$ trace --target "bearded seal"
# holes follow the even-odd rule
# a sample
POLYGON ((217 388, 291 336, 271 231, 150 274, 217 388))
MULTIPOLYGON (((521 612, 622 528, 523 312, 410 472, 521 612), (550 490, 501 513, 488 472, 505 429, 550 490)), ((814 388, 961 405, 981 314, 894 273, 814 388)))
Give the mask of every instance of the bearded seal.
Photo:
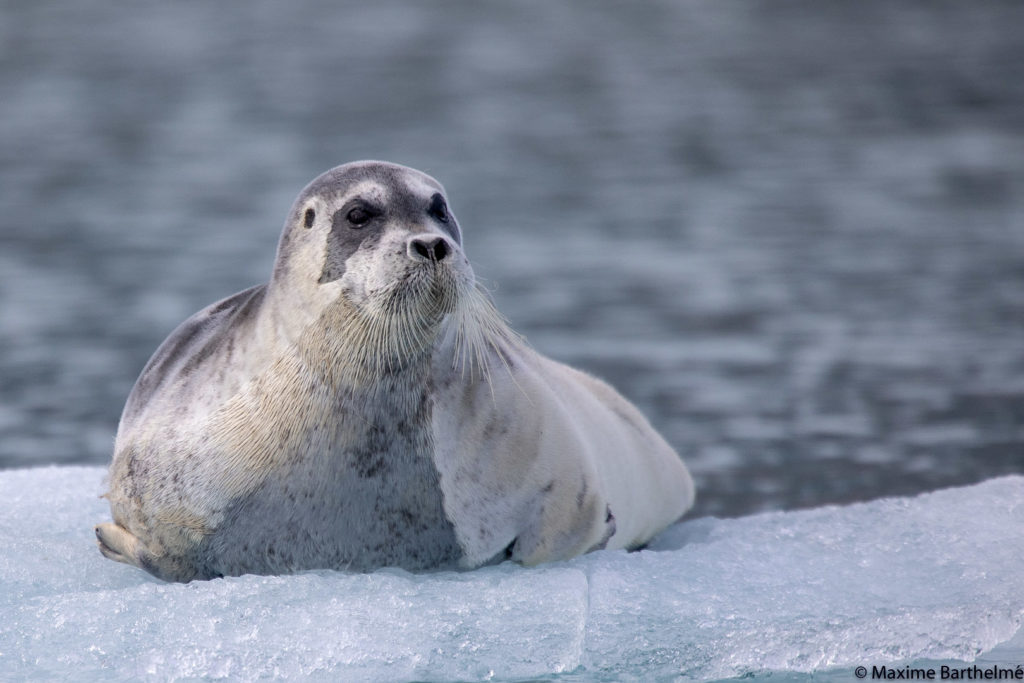
POLYGON ((422 172, 385 162, 356 162, 324 172, 301 192, 286 219, 270 281, 210 305, 182 323, 154 353, 129 394, 118 428, 107 493, 114 522, 95 527, 100 550, 108 558, 135 565, 167 581, 188 581, 249 573, 274 574, 321 567, 365 571, 384 566, 467 569, 508 559, 528 565, 569 558, 598 548, 637 548, 688 510, 694 500, 694 484, 682 460, 629 402, 600 380, 539 355, 508 327, 475 277, 462 248, 462 235, 442 185, 422 172))

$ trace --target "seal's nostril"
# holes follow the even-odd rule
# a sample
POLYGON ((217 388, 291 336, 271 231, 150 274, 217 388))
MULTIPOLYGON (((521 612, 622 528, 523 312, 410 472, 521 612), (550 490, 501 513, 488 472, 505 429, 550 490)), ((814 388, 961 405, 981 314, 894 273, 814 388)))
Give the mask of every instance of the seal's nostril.
POLYGON ((430 259, 430 252, 425 244, 421 241, 418 240, 413 243, 413 247, 417 254, 418 254, 425 259, 430 259))
POLYGON ((440 261, 446 257, 449 251, 445 240, 439 238, 435 244, 433 251, 435 260, 440 261))

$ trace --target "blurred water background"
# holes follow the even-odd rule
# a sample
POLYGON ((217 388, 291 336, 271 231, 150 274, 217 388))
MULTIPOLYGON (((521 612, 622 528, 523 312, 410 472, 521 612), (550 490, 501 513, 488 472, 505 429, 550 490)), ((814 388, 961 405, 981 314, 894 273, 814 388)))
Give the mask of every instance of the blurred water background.
POLYGON ((695 514, 731 515, 909 494, 1024 469, 1024 3, 866 2, 829 3, 698 0, 478 3, 467 1, 338 3, 325 0, 221 2, 52 3, 11 0, 0 5, 0 467, 108 462, 121 406, 147 357, 178 322, 208 303, 267 279, 284 215, 302 185, 332 165, 363 158, 387 159, 426 170, 446 184, 477 274, 489 284, 502 311, 539 351, 607 378, 642 409, 690 464, 700 489, 695 514))

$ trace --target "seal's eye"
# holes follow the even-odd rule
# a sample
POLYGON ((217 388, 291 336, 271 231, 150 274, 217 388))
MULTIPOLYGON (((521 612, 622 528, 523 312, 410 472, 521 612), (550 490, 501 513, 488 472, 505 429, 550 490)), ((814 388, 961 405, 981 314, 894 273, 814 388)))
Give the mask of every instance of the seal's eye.
POLYGON ((362 207, 357 207, 350 210, 347 214, 346 218, 353 227, 358 228, 362 227, 368 223, 373 217, 373 213, 362 207))
POLYGON ((305 211, 304 218, 304 228, 311 228, 314 222, 315 218, 315 212, 311 207, 305 211))
POLYGON ((428 213, 437 220, 443 223, 448 223, 449 219, 449 213, 444 198, 439 194, 434 194, 432 198, 428 213))

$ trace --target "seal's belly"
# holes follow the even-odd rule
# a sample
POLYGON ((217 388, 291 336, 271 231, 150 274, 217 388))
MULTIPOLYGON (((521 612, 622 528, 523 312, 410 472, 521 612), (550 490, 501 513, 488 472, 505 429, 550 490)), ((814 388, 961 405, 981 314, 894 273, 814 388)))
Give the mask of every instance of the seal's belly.
POLYGON ((252 382, 197 430, 203 435, 191 441, 211 447, 203 455, 177 461, 177 466, 191 471, 192 491, 186 496, 195 508, 205 510, 211 531, 189 553, 200 577, 277 573, 319 568, 364 570, 393 565, 412 570, 453 565, 462 555, 451 523, 445 514, 438 472, 434 464, 430 417, 433 403, 423 381, 404 376, 380 383, 371 396, 327 386, 293 359, 285 358, 275 364, 272 371, 252 382))
POLYGON ((361 572, 383 566, 397 566, 411 570, 453 566, 462 555, 451 524, 445 515, 436 473, 431 474, 432 467, 415 467, 416 455, 385 453, 383 457, 393 456, 388 466, 367 477, 346 466, 333 469, 307 468, 283 478, 269 478, 261 488, 229 507, 220 526, 204 543, 200 572, 210 576, 236 575, 245 573, 274 574, 314 568, 347 569, 361 572), (419 470, 416 477, 388 477, 393 467, 419 470))

